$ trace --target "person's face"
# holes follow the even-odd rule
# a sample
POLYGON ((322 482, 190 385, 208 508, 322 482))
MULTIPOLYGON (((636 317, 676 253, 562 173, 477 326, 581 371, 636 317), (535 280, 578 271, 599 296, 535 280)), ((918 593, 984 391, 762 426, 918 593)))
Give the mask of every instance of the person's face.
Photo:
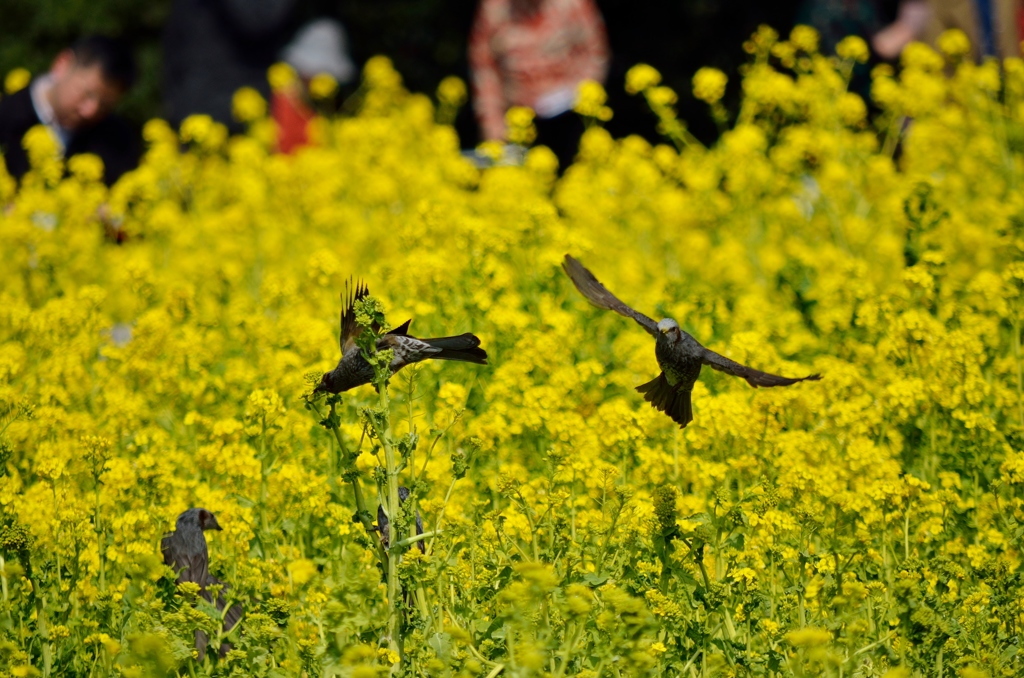
POLYGON ((105 79, 99 64, 85 66, 78 64, 73 53, 66 51, 57 57, 51 69, 53 84, 50 96, 50 101, 58 124, 68 130, 76 130, 99 122, 113 109, 123 92, 121 87, 105 79))

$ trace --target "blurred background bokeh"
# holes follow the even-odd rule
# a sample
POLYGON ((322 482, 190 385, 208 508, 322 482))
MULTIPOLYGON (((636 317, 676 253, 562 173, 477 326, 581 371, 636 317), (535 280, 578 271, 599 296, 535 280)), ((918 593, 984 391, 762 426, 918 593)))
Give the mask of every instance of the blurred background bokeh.
MULTIPOLYGON (((641 99, 627 96, 621 88, 626 70, 638 62, 650 63, 661 71, 667 84, 682 93, 690 92, 690 80, 699 66, 715 66, 731 76, 726 105, 737 100, 736 69, 748 58, 740 46, 759 24, 766 23, 785 34, 799 18, 801 0, 687 0, 679 2, 637 2, 633 0, 597 0, 606 21, 612 56, 607 88, 614 117, 606 127, 617 136, 636 132, 654 140, 654 122, 641 99)), ((120 112, 137 123, 161 115, 162 31, 171 9, 172 0, 5 0, 0 28, 0 75, 21 66, 36 74, 45 72, 54 56, 81 34, 96 33, 123 36, 133 44, 139 64, 139 83, 121 102, 120 112)), ((301 0, 298 12, 310 16, 333 16, 347 28, 352 56, 358 67, 375 54, 390 56, 411 90, 432 93, 443 77, 454 74, 468 80, 467 41, 478 0, 301 0)), ((706 105, 685 94, 679 102, 679 112, 700 139, 714 138, 717 129, 706 114, 706 105)), ((479 139, 471 107, 464 107, 455 123, 464 147, 472 147, 479 139)), ((878 3, 885 22, 896 16, 896 1, 878 3)))

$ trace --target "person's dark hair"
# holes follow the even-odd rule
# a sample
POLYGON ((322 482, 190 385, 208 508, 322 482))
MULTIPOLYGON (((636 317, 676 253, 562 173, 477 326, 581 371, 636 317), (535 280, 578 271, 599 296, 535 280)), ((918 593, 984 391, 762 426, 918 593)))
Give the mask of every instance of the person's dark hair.
POLYGON ((136 80, 136 66, 134 57, 130 48, 125 42, 119 39, 98 35, 93 35, 80 38, 74 42, 71 49, 79 66, 88 66, 99 65, 104 78, 111 83, 115 83, 126 91, 130 89, 136 80))

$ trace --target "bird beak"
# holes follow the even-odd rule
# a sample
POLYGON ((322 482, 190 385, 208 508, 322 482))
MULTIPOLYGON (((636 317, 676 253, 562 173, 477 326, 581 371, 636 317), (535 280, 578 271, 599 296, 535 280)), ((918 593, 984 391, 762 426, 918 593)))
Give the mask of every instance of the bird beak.
POLYGON ((668 334, 670 328, 666 328, 668 327, 664 328, 661 328, 660 331, 663 334, 668 334))

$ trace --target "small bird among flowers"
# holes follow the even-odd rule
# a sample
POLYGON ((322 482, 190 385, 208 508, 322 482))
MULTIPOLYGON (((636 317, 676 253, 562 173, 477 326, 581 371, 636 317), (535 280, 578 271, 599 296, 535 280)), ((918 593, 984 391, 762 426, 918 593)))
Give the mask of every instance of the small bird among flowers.
MULTIPOLYGON (((161 550, 165 564, 173 568, 177 574, 176 583, 191 582, 200 585, 200 595, 209 602, 214 602, 208 587, 218 585, 222 586, 215 603, 218 610, 223 611, 227 604, 226 593, 228 588, 222 581, 210 574, 208 566, 209 557, 204 531, 222 529, 213 513, 203 508, 192 508, 179 515, 174 531, 161 539, 161 550)), ((241 605, 236 603, 225 614, 223 624, 224 632, 230 631, 242 617, 243 611, 241 605)), ((195 641, 199 662, 203 661, 209 640, 205 631, 195 630, 195 641)), ((220 657, 225 656, 232 646, 225 641, 219 649, 220 657)))
POLYGON ((588 269, 567 253, 563 262, 563 268, 578 290, 594 305, 633 319, 656 339, 656 358, 663 372, 650 382, 641 385, 636 388, 654 408, 665 413, 683 428, 692 420, 691 393, 703 365, 744 379, 753 387, 788 386, 804 380, 821 380, 819 373, 799 378, 789 378, 760 371, 736 362, 706 348, 690 335, 681 329, 675 320, 667 318, 657 322, 627 306, 604 287, 588 269))
MULTIPOLYGON (((429 359, 461 361, 483 365, 487 365, 487 353, 479 347, 480 339, 471 333, 448 337, 421 339, 408 335, 410 319, 381 337, 376 342, 376 351, 394 349, 394 356, 389 366, 392 376, 407 365, 429 359)), ((357 323, 355 303, 369 295, 368 288, 361 282, 355 285, 354 290, 348 290, 348 300, 342 312, 340 342, 342 356, 337 366, 323 376, 315 391, 335 394, 372 382, 374 375, 373 367, 366 359, 357 341, 364 328, 357 323)), ((374 331, 380 331, 375 324, 374 331)))

